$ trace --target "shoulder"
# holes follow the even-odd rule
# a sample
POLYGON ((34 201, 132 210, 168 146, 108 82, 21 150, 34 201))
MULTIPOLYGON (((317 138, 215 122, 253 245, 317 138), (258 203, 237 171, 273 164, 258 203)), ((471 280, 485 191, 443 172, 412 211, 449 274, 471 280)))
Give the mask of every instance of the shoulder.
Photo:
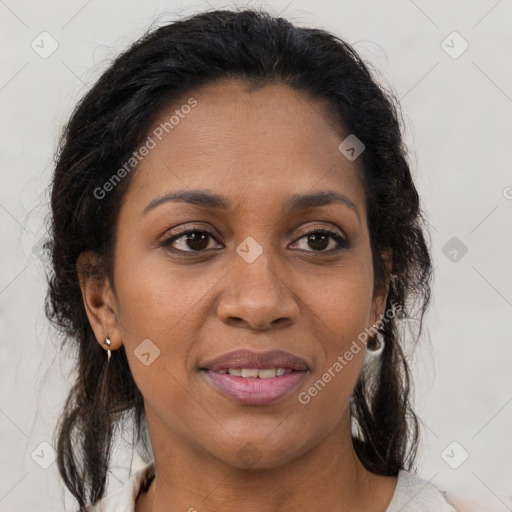
POLYGON ((441 492, 438 488, 429 482, 421 478, 406 471, 401 470, 398 475, 397 485, 392 500, 385 512, 458 512, 447 500, 446 494, 441 492))
POLYGON ((146 465, 131 476, 122 487, 105 496, 99 501, 92 505, 88 506, 84 509, 88 512, 121 512, 134 512, 136 500, 141 491, 146 485, 149 479, 153 477, 155 473, 155 469, 154 460, 146 465))

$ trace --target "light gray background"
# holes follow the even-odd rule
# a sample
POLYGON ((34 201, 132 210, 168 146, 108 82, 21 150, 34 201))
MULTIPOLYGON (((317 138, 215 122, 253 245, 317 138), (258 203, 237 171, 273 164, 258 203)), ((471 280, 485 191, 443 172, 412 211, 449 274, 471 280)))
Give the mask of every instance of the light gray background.
MULTIPOLYGON (((55 463, 44 469, 52 460, 51 442, 53 429, 71 381, 72 360, 58 352, 58 343, 42 312, 45 280, 36 245, 44 233, 44 220, 47 209, 45 191, 51 177, 52 157, 60 130, 75 104, 119 52, 141 35, 158 16, 168 20, 211 7, 261 6, 301 24, 325 28, 348 40, 390 82, 402 103, 414 173, 432 229, 432 249, 436 273, 433 302, 426 323, 430 336, 415 353, 416 404, 424 425, 419 474, 450 494, 463 510, 512 511, 512 450, 511 305, 512 185, 511 164, 512 86, 511 72, 512 2, 503 0, 455 1, 396 0, 390 1, 317 1, 291 0, 244 4, 137 1, 132 2, 89 0, 56 1, 0 0, 1 75, 0 80, 2 176, 0 192, 1 260, 0 277, 0 511, 52 511, 73 510, 69 494, 64 494, 55 463), (58 42, 58 49, 44 60, 30 46, 45 30, 58 42), (453 236, 468 249, 465 255, 453 253, 453 236), (457 58, 452 58, 465 44, 452 32, 457 31, 470 47, 457 58), (455 470, 462 459, 466 451, 470 457, 455 470)), ((114 464, 117 468, 109 482, 111 490, 127 478, 131 455, 121 441, 114 464)), ((142 461, 134 459, 134 471, 142 461)))

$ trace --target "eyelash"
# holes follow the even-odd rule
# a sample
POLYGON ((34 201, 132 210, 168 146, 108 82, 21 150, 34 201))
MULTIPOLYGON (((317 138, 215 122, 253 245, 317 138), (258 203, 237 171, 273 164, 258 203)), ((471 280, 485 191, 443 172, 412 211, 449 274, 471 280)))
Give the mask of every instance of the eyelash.
MULTIPOLYGON (((313 234, 323 234, 328 236, 337 242, 338 247, 328 250, 322 250, 318 251, 312 250, 306 252, 321 254, 331 254, 341 250, 350 248, 350 244, 348 240, 342 236, 339 232, 328 228, 312 228, 305 232, 297 239, 292 243, 295 243, 313 234)), ((161 243, 161 247, 168 247, 175 241, 194 233, 204 234, 213 239, 219 243, 216 239, 210 232, 203 229, 192 229, 183 230, 183 231, 168 238, 161 243)), ((185 251, 171 248, 170 251, 181 254, 192 253, 199 254, 208 250, 209 249, 195 250, 189 250, 185 251)))

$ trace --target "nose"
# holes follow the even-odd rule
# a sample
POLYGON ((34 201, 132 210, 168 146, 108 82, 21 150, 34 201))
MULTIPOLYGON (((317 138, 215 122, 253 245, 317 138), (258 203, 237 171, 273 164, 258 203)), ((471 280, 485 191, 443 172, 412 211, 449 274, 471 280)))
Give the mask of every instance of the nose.
POLYGON ((229 325, 256 331, 283 328, 296 322, 299 314, 299 305, 289 284, 274 270, 270 268, 268 259, 263 252, 254 262, 248 263, 237 255, 229 273, 226 277, 229 283, 225 291, 218 301, 217 314, 222 321, 229 325))

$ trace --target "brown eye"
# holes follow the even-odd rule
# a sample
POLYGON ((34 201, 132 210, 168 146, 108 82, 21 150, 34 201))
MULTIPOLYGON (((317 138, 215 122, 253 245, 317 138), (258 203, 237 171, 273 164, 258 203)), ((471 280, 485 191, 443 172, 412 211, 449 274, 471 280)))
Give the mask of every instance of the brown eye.
POLYGON ((331 253, 346 248, 350 247, 348 240, 337 231, 327 229, 314 229, 306 233, 294 243, 297 244, 303 240, 306 242, 303 246, 298 248, 308 252, 331 253), (308 245, 305 248, 304 245, 308 245))
POLYGON ((212 235, 206 231, 198 230, 189 230, 174 236, 164 241, 162 245, 166 247, 170 246, 175 252, 199 252, 209 248, 210 241, 214 240, 212 235))
POLYGON ((309 246, 313 249, 322 251, 327 248, 329 244, 329 240, 330 236, 323 233, 314 233, 309 235, 308 236, 308 242, 309 246))

